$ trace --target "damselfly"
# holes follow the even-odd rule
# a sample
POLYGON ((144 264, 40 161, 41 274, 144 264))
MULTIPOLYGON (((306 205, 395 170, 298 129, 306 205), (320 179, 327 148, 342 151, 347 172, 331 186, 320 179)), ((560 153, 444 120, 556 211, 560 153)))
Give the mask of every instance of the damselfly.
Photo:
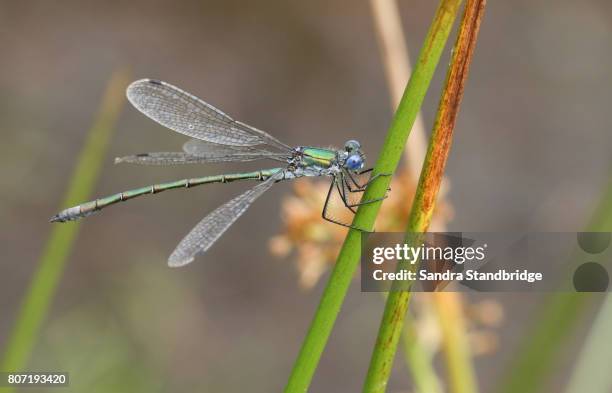
POLYGON ((265 132, 233 119, 223 112, 181 89, 164 82, 148 79, 144 79, 132 83, 127 90, 127 96, 130 102, 145 115, 164 126, 192 138, 183 147, 183 152, 161 152, 140 154, 117 158, 116 162, 157 165, 193 163, 243 162, 266 159, 282 162, 284 166, 250 172, 200 177, 153 185, 123 192, 63 210, 52 218, 51 222, 65 222, 88 216, 108 206, 143 195, 154 194, 170 189, 187 188, 210 183, 226 183, 239 180, 256 180, 260 183, 216 209, 199 222, 179 244, 170 256, 168 262, 169 266, 180 266, 190 263, 196 255, 206 252, 214 243, 248 208, 252 203, 275 183, 296 178, 327 176, 332 178, 322 213, 323 218, 336 224, 352 227, 350 223, 335 218, 328 212, 332 193, 339 196, 346 209, 354 214, 357 206, 378 201, 384 198, 362 201, 350 197, 362 193, 370 182, 383 174, 369 176, 371 169, 363 170, 365 158, 358 141, 348 140, 343 149, 337 149, 302 146, 292 148, 265 132), (368 174, 368 179, 363 181, 362 174, 368 174))

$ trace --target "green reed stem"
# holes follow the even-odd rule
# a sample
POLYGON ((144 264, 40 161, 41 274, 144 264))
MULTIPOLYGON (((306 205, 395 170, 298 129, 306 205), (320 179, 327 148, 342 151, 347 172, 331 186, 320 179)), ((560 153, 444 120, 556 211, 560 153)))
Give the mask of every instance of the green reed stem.
POLYGON ((597 316, 585 341, 585 343, 579 354, 567 387, 564 393, 580 393, 584 392, 595 393, 608 393, 612 391, 612 373, 609 372, 610 364, 612 364, 612 351, 610 351, 608 345, 612 328, 612 295, 606 293, 606 298, 597 316))
POLYGON ((437 314, 439 319, 438 323, 442 331, 442 336, 443 350, 447 371, 449 392, 454 393, 469 393, 478 391, 475 373, 470 350, 465 319, 462 308, 461 299, 458 293, 442 292, 433 294, 433 303, 438 310, 437 314))
MULTIPOLYGON (((414 199, 406 232, 406 243, 420 244, 422 233, 427 231, 435 206, 438 193, 451 145, 453 132, 479 29, 485 6, 485 0, 468 0, 466 6, 453 53, 428 149, 414 199)), ((388 296, 363 391, 369 393, 385 391, 391 371, 411 293, 408 288, 395 288, 388 296)), ((460 377, 455 380, 460 386, 453 386, 453 392, 475 392, 476 388, 473 375, 468 372, 472 369, 463 367, 455 371, 460 373, 460 377)), ((398 269, 411 268, 399 262, 398 269)), ((454 9, 456 14, 458 7, 458 1, 454 9)), ((454 17, 450 19, 449 31, 454 17)))
MULTIPOLYGON (((47 315, 77 234, 80 221, 60 225, 50 225, 51 233, 43 251, 38 267, 35 272, 19 311, 16 322, 10 335, 4 355, 0 364, 0 370, 13 372, 24 371, 37 340, 43 323, 47 315)), ((109 80, 98 114, 88 134, 87 140, 81 152, 62 206, 72 206, 89 199, 98 178, 117 119, 124 102, 124 91, 128 81, 127 71, 116 71, 109 80)), ((13 388, 6 388, 1 392, 11 392, 13 388)), ((49 220, 45 215, 41 220, 49 220)))
MULTIPOLYGON (((391 174, 395 172, 411 129, 424 98, 448 37, 461 0, 441 0, 415 67, 393 119, 374 169, 374 174, 391 174)), ((303 343, 284 391, 290 393, 307 391, 342 304, 359 262, 361 250, 361 231, 351 229, 348 233, 303 343)), ((360 206, 353 222, 356 227, 371 230, 380 207, 381 202, 360 206)), ((391 180, 390 176, 382 176, 369 185, 363 196, 364 201, 384 197, 391 180)))
POLYGON ((442 393, 443 391, 440 381, 433 367, 433 354, 425 348, 419 340, 419 338, 414 321, 411 317, 409 312, 406 317, 407 320, 401 336, 401 344, 403 348, 404 358, 412 377, 416 393, 442 393))
MULTIPOLYGON (((583 314, 598 296, 591 293, 568 292, 551 294, 541 307, 526 337, 517 349, 515 357, 506 369, 506 373, 502 376, 497 391, 503 393, 517 392, 532 393, 543 391, 547 379, 558 363, 559 355, 565 347, 564 343, 577 327, 579 321, 583 314)), ((607 232, 612 231, 612 178, 609 183, 590 221, 585 230, 589 232, 607 232)), ((608 342, 600 345, 608 346, 608 342)))

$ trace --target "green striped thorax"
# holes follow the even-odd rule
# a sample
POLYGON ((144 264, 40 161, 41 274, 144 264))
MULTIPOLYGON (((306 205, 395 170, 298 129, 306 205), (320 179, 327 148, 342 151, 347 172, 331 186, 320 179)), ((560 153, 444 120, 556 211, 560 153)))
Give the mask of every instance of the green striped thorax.
POLYGON ((328 149, 317 147, 309 147, 301 146, 296 148, 294 156, 289 161, 290 166, 294 166, 298 171, 303 170, 305 176, 309 176, 311 171, 316 172, 318 176, 322 173, 332 175, 341 171, 345 170, 356 173, 363 169, 365 162, 365 156, 361 151, 361 146, 359 142, 354 140, 350 140, 346 142, 343 150, 328 149))

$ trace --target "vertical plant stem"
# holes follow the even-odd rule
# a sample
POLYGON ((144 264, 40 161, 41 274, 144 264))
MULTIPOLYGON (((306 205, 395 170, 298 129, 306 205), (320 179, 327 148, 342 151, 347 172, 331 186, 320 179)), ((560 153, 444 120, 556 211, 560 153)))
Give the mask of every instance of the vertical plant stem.
MULTIPOLYGON (((402 91, 412 71, 410 57, 403 31, 399 8, 396 0, 370 0, 374 23, 387 83, 391 99, 392 111, 396 108, 401 98, 402 91)), ((401 340, 405 361, 413 381, 417 393, 438 393, 442 391, 438 376, 433 366, 433 356, 425 349, 417 331, 411 324, 413 321, 409 320, 405 325, 401 340)), ((417 182, 427 150, 427 144, 425 126, 422 114, 419 111, 404 151, 405 170, 410 174, 410 178, 417 182)), ((436 220, 435 215, 430 226, 434 231, 444 231, 446 227, 445 217, 441 216, 436 220)), ((438 203, 446 203, 445 199, 447 179, 444 178, 438 196, 438 203)), ((435 310, 441 313, 453 313, 452 307, 440 307, 435 310)), ((454 302, 446 302, 447 306, 452 304, 461 309, 461 298, 454 302)), ((421 294, 430 298, 435 298, 438 293, 421 294)), ((454 330, 454 335, 465 335, 465 331, 454 330)), ((452 345, 443 347, 453 349, 452 345)), ((472 361, 467 357, 466 362, 472 361)), ((440 314, 441 319, 446 317, 440 314)))
MULTIPOLYGON (((513 393, 519 391, 523 393, 542 392, 544 384, 557 363, 556 361, 565 341, 576 327, 578 321, 585 311, 595 298, 592 293, 554 293, 546 300, 524 340, 517 348, 516 355, 507 368, 506 374, 501 378, 497 391, 503 393, 513 393)), ((612 179, 610 179, 606 189, 586 229, 589 232, 605 232, 612 231, 612 179)))
MULTIPOLYGON (((377 161, 374 167, 374 173, 385 174, 392 174, 398 166, 408 135, 420 108, 452 26, 461 0, 441 0, 418 60, 393 119, 377 161)), ((324 348, 328 339, 359 261, 361 249, 361 231, 351 229, 348 233, 303 343, 284 391, 302 393, 307 391, 324 348)), ((360 228, 371 229, 380 208, 380 202, 360 206, 352 224, 360 228)), ((370 184, 364 194, 364 200, 378 199, 384 196, 390 183, 390 176, 382 176, 370 184)))
POLYGON ((443 332, 442 337, 447 370, 449 391, 453 393, 464 393, 477 392, 478 390, 469 347, 469 343, 465 332, 466 328, 463 313, 460 294, 448 292, 441 292, 433 294, 433 303, 438 310, 437 314, 439 319, 439 323, 443 332))
MULTIPOLYGON (((418 241, 413 234, 426 232, 430 222, 451 144, 454 127, 477 37, 485 5, 485 0, 468 0, 452 57, 428 150, 420 177, 407 228, 407 242, 418 241)), ((364 385, 363 392, 385 392, 404 319, 411 294, 408 290, 396 290, 389 293, 367 376, 364 385)))
POLYGON ((567 393, 580 393, 584 392, 595 393, 609 393, 612 389, 612 373, 609 372, 610 364, 612 364, 612 351, 609 350, 609 340, 612 329, 612 296, 608 293, 603 304, 587 338, 584 346, 580 352, 576 362, 576 366, 570 378, 568 386, 565 391, 567 393))
MULTIPOLYGON (((393 0, 370 0, 373 15, 387 82, 391 95, 392 108, 395 109, 401 97, 403 87, 411 72, 409 53, 404 37, 397 1, 393 0)), ((437 375, 431 363, 433 359, 425 353, 415 328, 407 323, 402 334, 402 345, 407 363, 417 392, 424 393, 434 393, 441 392, 437 375)), ((442 329, 444 344, 443 348, 447 361, 455 360, 446 366, 450 375, 459 375, 463 373, 453 371, 458 368, 471 367, 471 355, 463 343, 467 342, 465 325, 462 330, 457 326, 453 329, 442 329)), ((418 180, 420 171, 427 150, 424 121, 420 112, 417 117, 404 153, 406 166, 413 179, 418 180)), ((425 293, 421 295, 431 298, 433 304, 441 304, 445 306, 435 308, 440 320, 447 320, 460 317, 459 313, 462 308, 463 298, 458 294, 447 292, 445 293, 425 293)), ((446 231, 445 217, 441 216, 437 218, 433 216, 429 227, 434 231, 446 231)), ((448 189, 448 178, 443 178, 438 195, 438 204, 444 203, 448 189)))
MULTIPOLYGON (((62 225, 53 225, 42 255, 19 311, 0 366, 1 371, 22 372, 26 366, 32 351, 37 341, 41 327, 47 315, 79 228, 79 221, 62 225)), ((124 89, 128 82, 127 71, 117 71, 110 77, 97 117, 88 134, 87 140, 81 152, 62 206, 72 206, 88 199, 97 181, 104 158, 119 114, 124 102, 124 89)), ((13 391, 7 387, 3 392, 13 391)))
POLYGON ((442 393, 443 391, 440 381, 434 370, 432 365, 433 361, 433 354, 426 350, 420 341, 414 322, 411 318, 410 313, 406 318, 408 319, 401 336, 405 360, 409 367, 414 381, 415 391, 419 393, 442 393))
MULTIPOLYGON (((403 30, 397 2, 396 0, 370 0, 371 7, 383 65, 388 88, 390 94, 392 111, 395 111, 401 99, 404 88, 412 72, 410 58, 403 30)), ((427 146, 425 124, 420 110, 411 131, 409 139, 404 152, 404 159, 412 177, 416 181, 426 153, 427 146)))

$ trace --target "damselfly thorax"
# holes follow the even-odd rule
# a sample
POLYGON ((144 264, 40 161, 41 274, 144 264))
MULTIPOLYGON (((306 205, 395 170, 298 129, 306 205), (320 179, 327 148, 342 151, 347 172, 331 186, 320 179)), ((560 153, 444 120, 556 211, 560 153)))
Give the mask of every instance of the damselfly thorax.
POLYGON ((182 266, 192 261, 196 255, 205 252, 248 208, 252 203, 275 183, 296 178, 330 176, 332 180, 322 212, 323 218, 334 223, 353 228, 353 224, 335 218, 328 212, 332 193, 339 196, 345 208, 354 213, 357 206, 380 201, 376 200, 356 201, 350 196, 359 195, 359 200, 368 183, 385 174, 369 175, 371 170, 363 170, 365 159, 358 141, 348 140, 343 149, 301 146, 293 148, 265 132, 233 119, 222 111, 186 92, 165 82, 148 79, 133 82, 127 89, 127 98, 141 112, 155 121, 177 132, 193 138, 184 144, 182 152, 167 152, 145 153, 118 158, 114 162, 156 165, 232 162, 244 162, 264 159, 280 162, 282 166, 254 171, 186 179, 143 187, 122 192, 66 209, 52 217, 51 222, 62 222, 74 220, 93 214, 109 206, 144 195, 154 194, 172 189, 187 188, 214 183, 225 183, 242 180, 260 181, 260 183, 216 209, 199 222, 179 244, 169 258, 169 266, 182 266), (359 180, 362 174, 369 174, 366 181, 359 180))
POLYGON ((309 177, 316 176, 333 176, 338 174, 342 169, 342 163, 345 159, 346 152, 330 149, 315 147, 299 146, 294 149, 293 155, 288 161, 288 170, 294 173, 295 177, 300 177, 305 176, 309 177))

